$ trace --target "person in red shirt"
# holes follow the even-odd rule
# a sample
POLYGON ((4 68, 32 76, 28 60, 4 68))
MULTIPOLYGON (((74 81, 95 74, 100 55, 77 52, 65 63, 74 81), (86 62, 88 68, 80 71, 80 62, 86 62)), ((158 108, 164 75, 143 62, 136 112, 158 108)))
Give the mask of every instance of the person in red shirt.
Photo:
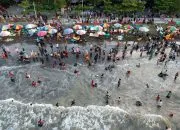
POLYGON ((11 70, 9 73, 9 77, 14 77, 14 74, 11 70))
POLYGON ((91 87, 93 87, 94 89, 95 85, 94 80, 92 80, 91 83, 91 87))
POLYGON ((35 81, 32 81, 32 86, 35 87, 37 86, 35 85, 37 85, 35 81))
POLYGON ((156 96, 156 101, 159 101, 160 99, 160 95, 158 94, 157 98, 156 96))
POLYGON ((41 127, 44 125, 44 121, 40 119, 38 122, 38 126, 41 127))

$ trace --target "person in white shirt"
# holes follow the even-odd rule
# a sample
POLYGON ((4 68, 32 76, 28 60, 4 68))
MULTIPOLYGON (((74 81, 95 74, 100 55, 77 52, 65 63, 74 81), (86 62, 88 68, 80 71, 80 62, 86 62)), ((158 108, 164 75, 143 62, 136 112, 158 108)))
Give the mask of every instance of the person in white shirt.
POLYGON ((162 100, 159 100, 158 104, 157 105, 158 108, 161 108, 162 104, 163 106, 162 100))

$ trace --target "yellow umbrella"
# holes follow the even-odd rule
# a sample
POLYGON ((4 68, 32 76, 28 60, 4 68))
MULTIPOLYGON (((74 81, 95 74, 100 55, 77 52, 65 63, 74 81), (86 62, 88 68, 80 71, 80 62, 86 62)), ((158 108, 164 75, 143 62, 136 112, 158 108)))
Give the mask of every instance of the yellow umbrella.
POLYGON ((24 27, 21 25, 16 25, 15 29, 18 30, 22 29, 24 27))
POLYGON ((110 26, 108 23, 104 23, 103 27, 105 28, 109 28, 110 26))

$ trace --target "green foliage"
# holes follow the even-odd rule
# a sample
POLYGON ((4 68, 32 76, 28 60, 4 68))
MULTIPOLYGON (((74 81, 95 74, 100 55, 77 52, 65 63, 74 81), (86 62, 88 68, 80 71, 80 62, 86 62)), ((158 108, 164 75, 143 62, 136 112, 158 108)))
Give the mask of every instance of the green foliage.
MULTIPOLYGON (((127 12, 125 13, 130 12, 138 12, 136 11, 140 12, 144 11, 145 7, 145 3, 144 1, 136 0, 122 0, 122 2, 118 2, 114 3, 113 0, 88 0, 85 2, 89 3, 89 4, 94 6, 94 8, 91 6, 84 5, 83 10, 85 10, 94 9, 95 11, 95 7, 99 7, 99 5, 103 6, 103 11, 106 13, 118 13, 127 12)), ((82 11, 82 5, 79 5, 75 7, 75 10, 82 11)))
POLYGON ((3 7, 8 7, 13 4, 15 4, 15 1, 13 0, 0 0, 0 5, 5 6, 3 7))
POLYGON ((54 0, 54 5, 55 9, 59 9, 64 7, 66 4, 66 0, 54 0))
POLYGON ((31 4, 30 3, 28 0, 24 0, 18 5, 21 7, 25 9, 25 10, 29 8, 31 4))
POLYGON ((169 14, 175 13, 180 11, 180 1, 178 0, 157 0, 155 1, 155 5, 154 9, 157 11, 165 13, 171 13, 169 14))

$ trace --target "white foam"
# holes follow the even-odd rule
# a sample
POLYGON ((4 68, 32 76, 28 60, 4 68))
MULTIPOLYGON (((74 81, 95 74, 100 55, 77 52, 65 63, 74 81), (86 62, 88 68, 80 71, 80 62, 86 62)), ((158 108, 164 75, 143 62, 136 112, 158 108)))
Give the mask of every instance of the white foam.
POLYGON ((89 129, 106 130, 110 130, 112 127, 112 125, 118 126, 122 126, 122 128, 127 127, 128 127, 133 124, 129 124, 131 121, 136 122, 136 120, 132 120, 132 118, 136 117, 138 121, 141 125, 139 126, 147 125, 147 127, 161 127, 159 123, 163 120, 163 117, 159 115, 155 115, 147 114, 144 116, 140 116, 143 118, 139 118, 135 116, 130 114, 126 111, 118 107, 106 106, 97 106, 93 105, 85 107, 76 106, 70 107, 66 107, 66 108, 62 106, 58 107, 56 107, 50 104, 33 104, 31 107, 29 103, 27 104, 20 102, 22 101, 17 101, 12 98, 11 99, 3 100, 0 101, 0 105, 1 117, 0 124, 0 128, 6 128, 10 129, 9 125, 10 127, 14 129, 24 129, 37 127, 37 121, 40 117, 41 118, 46 121, 44 127, 48 126, 48 127, 54 124, 57 126, 52 128, 54 129, 58 129, 69 130, 72 128, 79 128, 84 130, 89 129))

